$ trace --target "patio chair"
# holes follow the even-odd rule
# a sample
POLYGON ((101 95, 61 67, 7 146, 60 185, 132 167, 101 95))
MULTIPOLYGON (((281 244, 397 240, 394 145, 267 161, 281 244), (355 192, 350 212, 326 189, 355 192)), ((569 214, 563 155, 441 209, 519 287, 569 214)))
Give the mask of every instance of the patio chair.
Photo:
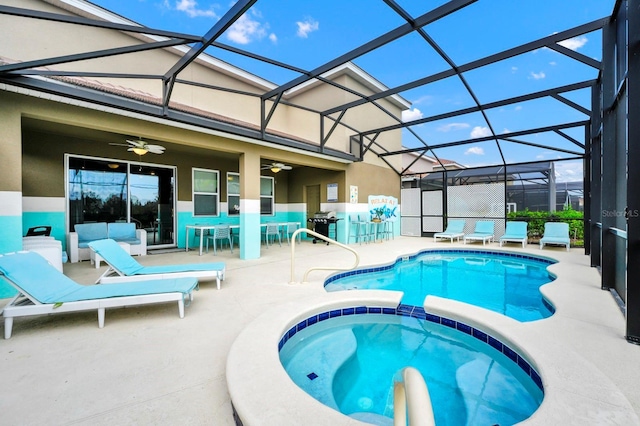
POLYGON ((436 242, 437 238, 446 239, 450 239, 451 243, 455 237, 459 243, 460 237, 464 237, 464 228, 466 221, 462 219, 449 219, 446 230, 443 232, 433 234, 434 242, 436 242))
POLYGON ((218 291, 220 287, 220 281, 225 279, 225 264, 221 262, 169 265, 143 266, 138 262, 113 240, 109 239, 103 239, 89 243, 89 247, 107 263, 108 269, 95 281, 102 284, 131 281, 138 281, 154 279, 172 279, 184 277, 189 277, 204 280, 216 279, 218 291))
POLYGON ((219 240, 221 242, 226 240, 229 244, 230 250, 233 254, 233 243, 230 226, 228 225, 216 225, 213 229, 213 233, 206 238, 206 251, 208 254, 209 246, 209 242, 212 241, 214 250, 214 255, 218 254, 217 253, 217 245, 219 240))
POLYGON ((506 229, 504 234, 499 239, 499 244, 502 248, 503 243, 510 242, 516 242, 521 243, 523 248, 525 248, 528 240, 527 233, 528 223, 523 221, 511 221, 506 223, 506 229))
POLYGON ((543 236, 540 241, 540 249, 542 249, 544 245, 548 244, 559 245, 565 245, 568 252, 570 248, 569 223, 550 222, 546 222, 544 226, 544 232, 543 236))
POLYGON ((277 236, 279 243, 280 247, 282 242, 281 240, 281 236, 279 231, 279 227, 278 223, 267 223, 264 230, 263 234, 264 240, 268 249, 269 243, 274 244, 277 236))
POLYGON ((466 244, 467 240, 474 241, 482 241, 484 246, 487 241, 492 243, 494 236, 494 221, 490 220, 480 220, 476 222, 474 231, 472 234, 468 234, 464 236, 464 244, 466 244))
MULTIPOLYGON (((283 224, 283 226, 282 232, 285 235, 287 240, 287 244, 290 245, 291 243, 291 237, 299 227, 299 223, 297 222, 290 222, 283 224)), ((297 236, 298 241, 301 242, 301 236, 299 233, 297 236)))
POLYGON ((5 339, 9 339, 12 333, 13 321, 16 317, 93 310, 97 310, 99 328, 104 328, 105 308, 131 306, 178 301, 180 319, 184 317, 185 296, 191 301, 193 289, 197 289, 198 281, 194 278, 182 278, 123 283, 110 285, 94 285, 88 286, 78 284, 60 272, 36 252, 19 252, 0 255, 0 280, 4 280, 17 289, 18 293, 3 309, 5 329, 4 334, 5 339))

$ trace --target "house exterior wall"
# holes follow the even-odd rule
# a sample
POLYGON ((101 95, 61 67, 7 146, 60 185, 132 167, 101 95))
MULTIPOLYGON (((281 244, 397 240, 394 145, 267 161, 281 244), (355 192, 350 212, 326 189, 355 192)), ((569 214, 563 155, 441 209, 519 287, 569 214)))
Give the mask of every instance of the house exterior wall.
MULTIPOLYGON (((171 166, 176 168, 175 242, 184 248, 186 225, 194 223, 191 180, 193 167, 219 170, 222 183, 228 172, 240 172, 241 177, 241 215, 226 217, 226 205, 221 205, 219 217, 196 221, 200 223, 230 222, 249 227, 241 241, 243 259, 260 256, 260 211, 259 178, 261 174, 275 177, 275 213, 268 220, 307 222, 305 191, 307 185, 320 185, 322 206, 335 211, 344 219, 350 210, 366 210, 367 195, 383 194, 399 197, 400 177, 375 155, 366 155, 364 162, 351 164, 244 138, 90 103, 0 84, 0 167, 4 175, 0 183, 0 253, 22 249, 21 238, 30 227, 46 224, 53 226, 53 236, 65 245, 67 233, 65 155, 73 155, 171 166), (124 147, 109 145, 138 137, 165 146, 167 151, 161 155, 148 154, 140 159, 124 147), (260 165, 273 160, 295 165, 295 169, 274 175, 268 170, 260 171, 260 165), (349 185, 359 186, 361 204, 349 205, 349 185), (327 184, 338 184, 338 201, 327 202, 327 184)), ((28 60, 139 43, 137 39, 121 33, 76 25, 64 24, 0 15, 0 33, 7 42, 0 45, 0 59, 28 60)), ((254 97, 177 84, 172 101, 250 123, 259 123, 260 102, 254 97)), ((166 49, 143 53, 105 58, 95 61, 82 61, 50 68, 77 70, 92 70, 135 73, 143 66, 146 72, 163 73, 173 65, 178 57, 166 49)), ((295 108, 279 105, 269 129, 319 144, 319 119, 317 115, 295 108)), ((259 94, 267 89, 259 82, 250 82, 245 75, 235 77, 200 63, 193 63, 179 77, 259 94)), ((139 90, 142 94, 161 95, 159 82, 134 79, 95 79, 108 84, 139 90)), ((333 88, 320 86, 301 93, 310 104, 328 105, 335 93, 333 88)), ((59 13, 69 13, 42 1, 30 0, 0 0, 0 4, 59 13)), ((332 148, 349 151, 348 138, 354 131, 339 128, 327 144, 332 148)), ((390 150, 399 149, 401 133, 397 132, 383 138, 390 150)), ((357 126, 369 118, 349 111, 344 122, 357 126)), ((337 76, 343 85, 355 87, 358 83, 349 76, 337 76)), ((221 183, 220 200, 226 202, 226 185, 221 183)), ((346 242, 346 225, 338 234, 339 241, 346 242)), ((400 107, 389 104, 391 108, 400 116, 400 107)), ((352 98, 343 94, 345 102, 352 98)))

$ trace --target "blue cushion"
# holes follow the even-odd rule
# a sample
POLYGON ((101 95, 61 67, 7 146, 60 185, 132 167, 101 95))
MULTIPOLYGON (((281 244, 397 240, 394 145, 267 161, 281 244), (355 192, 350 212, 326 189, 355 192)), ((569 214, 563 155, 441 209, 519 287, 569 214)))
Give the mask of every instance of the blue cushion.
POLYGON ((107 224, 104 222, 99 222, 97 223, 92 223, 76 224, 74 228, 78 236, 79 247, 87 247, 86 244, 82 245, 80 244, 96 240, 103 239, 107 238, 107 224))
POLYGON ((104 259, 110 266, 126 275, 132 275, 143 269, 143 266, 140 264, 124 250, 112 239, 96 240, 89 243, 90 247, 104 259))
POLYGON ((104 238, 109 238, 121 242, 125 242, 134 241, 130 244, 140 244, 140 241, 136 237, 136 229, 134 223, 108 223, 108 237, 104 238))
POLYGON ((194 278, 187 278, 152 280, 141 282, 131 282, 115 283, 107 285, 80 285, 64 275, 51 265, 41 256, 34 252, 22 252, 8 255, 0 255, 0 273, 22 290, 41 303, 58 303, 116 297, 180 292, 186 295, 197 287, 198 281, 194 278))

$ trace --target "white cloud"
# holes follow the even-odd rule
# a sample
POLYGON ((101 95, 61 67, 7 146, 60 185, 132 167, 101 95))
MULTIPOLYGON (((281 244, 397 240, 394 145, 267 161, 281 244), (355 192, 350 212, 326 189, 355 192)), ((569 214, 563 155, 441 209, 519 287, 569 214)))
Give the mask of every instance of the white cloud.
POLYGON ((466 123, 449 123, 441 126, 437 128, 438 131, 443 132, 448 132, 453 130, 457 130, 464 129, 470 127, 470 125, 466 123))
POLYGON ((515 111, 519 111, 522 110, 522 106, 519 105, 514 108, 515 111))
POLYGON ((554 61, 553 61, 549 63, 551 66, 554 66, 558 64, 554 61))
POLYGON ((308 18, 304 21, 297 21, 296 24, 298 28, 297 35, 302 38, 307 38, 308 34, 319 29, 319 23, 312 18, 308 18))
POLYGON ((546 77, 545 73, 541 71, 540 73, 531 72, 530 74, 532 78, 536 80, 543 79, 546 77))
POLYGON ((270 38, 268 39, 274 43, 277 43, 278 40, 276 35, 273 33, 271 33, 268 38, 270 38))
POLYGON ((247 44, 257 39, 261 39, 266 36, 268 25, 260 23, 260 22, 251 18, 248 14, 244 14, 230 27, 226 34, 227 38, 239 44, 247 44))
POLYGON ((511 69, 512 73, 514 73, 518 71, 518 67, 512 66, 511 69))
POLYGON ((412 104, 425 104, 429 105, 433 103, 434 99, 434 97, 430 95, 426 95, 412 101, 412 104))
MULTIPOLYGON (((188 16, 192 18, 197 17, 209 17, 219 19, 218 15, 212 9, 199 9, 197 1, 193 0, 177 0, 175 3, 175 9, 179 11, 185 12, 188 16)), ((165 0, 165 6, 172 8, 168 0, 165 0)))
POLYGON ((491 130, 487 127, 475 126, 472 130, 470 134, 471 139, 472 138, 478 138, 482 137, 491 136, 491 130))
POLYGON ((423 117, 423 113, 418 109, 415 108, 411 109, 402 111, 402 122, 408 122, 419 119, 423 117))
POLYGON ((576 37, 558 42, 558 44, 562 46, 575 51, 584 46, 588 41, 587 37, 585 36, 580 36, 576 37))
POLYGON ((583 180, 583 163, 580 161, 568 161, 562 161, 560 162, 555 162, 554 167, 555 168, 556 182, 566 182, 579 181, 583 180))
POLYGON ((480 147, 472 147, 468 149, 467 149, 464 154, 467 155, 471 155, 469 154, 476 155, 484 155, 484 150, 480 147))

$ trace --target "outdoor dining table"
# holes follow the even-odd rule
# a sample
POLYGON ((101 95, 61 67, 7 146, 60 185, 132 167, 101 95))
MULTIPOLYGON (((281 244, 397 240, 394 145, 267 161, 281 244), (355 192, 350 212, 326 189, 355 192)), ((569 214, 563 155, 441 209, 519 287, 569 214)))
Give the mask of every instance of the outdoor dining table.
MULTIPOLYGON (((190 229, 200 230, 199 247, 199 255, 202 256, 203 252, 204 231, 208 230, 212 230, 221 225, 219 224, 215 225, 186 225, 185 246, 185 251, 189 251, 189 233, 190 229)), ((240 225, 228 225, 230 229, 238 229, 240 225)))
MULTIPOLYGON (((189 251, 189 235, 191 229, 196 230, 200 230, 199 247, 199 255, 201 256, 203 253, 203 247, 204 235, 206 230, 212 230, 221 225, 220 223, 215 225, 186 225, 185 242, 185 251, 189 251)), ((299 229, 300 225, 301 227, 300 222, 277 222, 278 228, 279 230, 291 223, 295 223, 299 229)), ((239 229, 241 225, 228 225, 230 229, 239 229)), ((261 223, 260 227, 266 227, 268 223, 261 223)))

